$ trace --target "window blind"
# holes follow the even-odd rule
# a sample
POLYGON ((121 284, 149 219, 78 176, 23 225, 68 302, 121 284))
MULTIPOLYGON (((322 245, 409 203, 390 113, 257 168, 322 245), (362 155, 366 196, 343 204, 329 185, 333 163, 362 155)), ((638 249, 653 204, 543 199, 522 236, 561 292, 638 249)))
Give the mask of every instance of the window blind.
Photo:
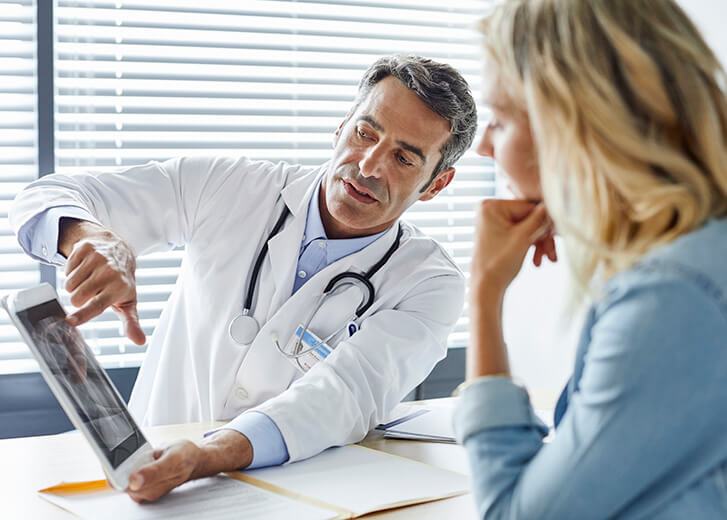
MULTIPOLYGON (((55 74, 56 172, 106 168, 186 155, 232 155, 317 166, 330 158, 333 133, 352 104, 362 72, 380 56, 397 53, 419 54, 449 63, 462 72, 479 100, 480 48, 474 26, 491 0, 461 0, 442 2, 416 0, 320 1, 219 1, 174 0, 84 1, 58 0, 56 11, 55 74)), ((462 269, 468 270, 471 255, 475 203, 494 192, 494 171, 492 165, 469 151, 458 163, 455 182, 434 200, 414 205, 404 217, 441 242, 462 269)), ((137 274, 140 320, 145 331, 150 334, 173 287, 183 250, 140 257, 137 274)), ((145 350, 123 338, 116 315, 109 312, 83 327, 86 338, 107 367, 139 363, 145 350)), ((466 310, 449 340, 450 346, 463 346, 467 341, 468 322, 466 310)))
MULTIPOLYGON (((11 202, 17 192, 28 182, 36 178, 38 173, 36 131, 36 49, 35 6, 33 0, 0 0, 0 292, 37 285, 40 278, 37 264, 21 251, 8 223, 8 213, 11 202)), ((29 352, 4 312, 0 312, 0 363, 10 371, 22 371, 27 369, 29 352)))

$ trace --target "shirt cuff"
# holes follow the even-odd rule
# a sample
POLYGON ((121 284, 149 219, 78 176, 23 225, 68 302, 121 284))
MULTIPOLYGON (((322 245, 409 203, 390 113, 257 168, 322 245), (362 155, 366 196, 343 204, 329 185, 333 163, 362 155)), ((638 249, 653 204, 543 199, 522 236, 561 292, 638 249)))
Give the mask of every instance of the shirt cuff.
POLYGON ((221 428, 235 430, 247 437, 252 446, 253 454, 252 463, 245 469, 252 469, 270 466, 280 465, 288 461, 289 457, 287 446, 277 425, 264 412, 250 411, 240 415, 221 428))
POLYGON ((541 430, 544 435, 548 432, 547 428, 535 414, 532 408, 527 391, 522 387, 514 383, 509 378, 499 377, 485 377, 469 385, 462 391, 454 413, 454 427, 458 442, 463 443, 470 435, 475 434, 483 430, 506 427, 533 427, 541 430))
POLYGON ((35 259, 45 263, 60 266, 65 263, 66 258, 58 252, 58 239, 60 218, 67 217, 99 223, 87 210, 74 206, 60 206, 47 209, 24 224, 18 231, 18 240, 23 250, 35 259))

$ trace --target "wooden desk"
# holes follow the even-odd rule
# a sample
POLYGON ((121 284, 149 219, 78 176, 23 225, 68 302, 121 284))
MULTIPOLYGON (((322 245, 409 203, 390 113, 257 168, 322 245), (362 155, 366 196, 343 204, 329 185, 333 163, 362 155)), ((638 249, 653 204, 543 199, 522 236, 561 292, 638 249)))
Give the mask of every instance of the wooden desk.
MULTIPOLYGON (((77 431, 58 435, 0 440, 0 516, 3 520, 18 519, 68 519, 76 517, 41 498, 36 490, 64 481, 94 480, 104 478, 103 472, 94 454, 83 437, 77 431)), ((469 475, 465 453, 461 446, 410 441, 383 439, 380 433, 374 431, 361 443, 365 446, 469 475)), ((418 520, 452 518, 462 519, 475 518, 475 510, 470 494, 434 502, 367 515, 366 518, 384 518, 394 520, 418 520)), ((146 436, 153 445, 159 445, 183 438, 199 441, 203 434, 222 423, 197 423, 197 424, 162 426, 145 429, 146 436)))

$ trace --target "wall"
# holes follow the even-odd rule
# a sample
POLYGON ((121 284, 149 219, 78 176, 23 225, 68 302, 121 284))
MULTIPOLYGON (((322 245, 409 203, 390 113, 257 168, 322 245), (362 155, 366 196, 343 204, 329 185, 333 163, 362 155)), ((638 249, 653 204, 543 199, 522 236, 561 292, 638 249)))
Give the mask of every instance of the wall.
POLYGON ((727 17, 727 1, 723 0, 679 0, 678 2, 681 6, 689 15, 701 30, 707 42, 716 53, 721 60, 724 66, 727 66, 727 33, 724 28, 727 17))

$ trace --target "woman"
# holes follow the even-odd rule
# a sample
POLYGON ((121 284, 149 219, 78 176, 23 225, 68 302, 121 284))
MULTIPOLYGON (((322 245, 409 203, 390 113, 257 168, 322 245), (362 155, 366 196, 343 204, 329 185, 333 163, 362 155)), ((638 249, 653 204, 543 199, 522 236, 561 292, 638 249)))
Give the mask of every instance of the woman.
POLYGON ((727 108, 724 71, 691 22, 672 0, 516 0, 503 3, 483 24, 487 60, 484 97, 493 114, 478 151, 497 160, 521 200, 484 202, 480 212, 471 279, 472 344, 469 349, 468 374, 455 417, 455 428, 470 457, 478 512, 487 518, 727 518, 727 108), (529 247, 537 241, 536 262, 545 254, 555 258, 546 230, 551 221, 567 247, 576 282, 591 305, 578 347, 573 375, 557 406, 555 439, 544 445, 546 430, 534 415, 525 390, 510 381, 506 349, 502 338, 501 307, 506 288, 517 274, 529 247))

